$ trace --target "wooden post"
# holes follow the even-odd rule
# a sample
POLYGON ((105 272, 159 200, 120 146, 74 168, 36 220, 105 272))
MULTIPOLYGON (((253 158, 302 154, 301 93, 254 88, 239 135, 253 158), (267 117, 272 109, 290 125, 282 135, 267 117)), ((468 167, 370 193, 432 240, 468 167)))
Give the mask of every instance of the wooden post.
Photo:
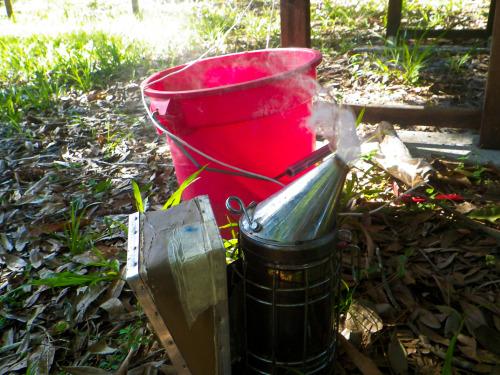
POLYGON ((13 12, 11 0, 3 0, 5 1, 5 5, 8 18, 11 18, 13 14, 13 12))
POLYGON ((311 48, 310 8, 310 0, 280 0, 281 32, 281 47, 302 47, 311 48))
POLYGON ((386 27, 386 38, 391 38, 389 37, 395 38, 398 34, 400 27, 401 23, 402 11, 402 6, 403 0, 389 0, 388 3, 387 24, 386 27))
POLYGON ((139 9, 139 0, 132 0, 132 6, 133 12, 136 16, 138 14, 140 10, 139 9))
POLYGON ((500 108, 499 104, 500 98, 500 9, 496 6, 493 24, 490 58, 486 85, 482 119, 479 137, 479 146, 488 149, 500 150, 500 108))
POLYGON ((496 1, 498 0, 491 0, 489 10, 487 23, 486 32, 487 33, 486 38, 487 38, 492 35, 494 19, 496 11, 496 1))

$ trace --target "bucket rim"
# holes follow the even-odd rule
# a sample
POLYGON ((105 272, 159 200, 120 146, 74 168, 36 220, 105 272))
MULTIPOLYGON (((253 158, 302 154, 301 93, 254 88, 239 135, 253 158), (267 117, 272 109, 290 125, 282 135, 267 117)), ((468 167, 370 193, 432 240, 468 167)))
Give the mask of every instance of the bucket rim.
POLYGON ((258 50, 222 55, 200 60, 200 62, 211 60, 228 58, 236 56, 249 55, 266 54, 270 52, 274 53, 291 52, 300 52, 312 55, 310 60, 292 69, 265 77, 243 82, 215 87, 192 90, 173 91, 155 90, 147 87, 151 82, 159 81, 165 76, 169 74, 182 69, 189 64, 184 64, 155 73, 140 83, 140 86, 146 96, 158 99, 186 99, 214 95, 218 95, 250 89, 275 83, 309 71, 317 67, 322 62, 322 53, 317 50, 309 48, 275 48, 273 49, 258 50))

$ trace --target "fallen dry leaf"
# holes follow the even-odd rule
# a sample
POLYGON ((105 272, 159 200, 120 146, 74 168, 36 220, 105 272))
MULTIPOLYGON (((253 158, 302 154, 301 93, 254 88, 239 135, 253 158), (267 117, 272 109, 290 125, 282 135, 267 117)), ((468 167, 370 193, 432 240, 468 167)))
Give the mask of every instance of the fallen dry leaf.
POLYGON ((408 374, 408 368, 407 353, 404 347, 397 336, 396 330, 393 332, 388 348, 387 353, 388 360, 391 368, 395 374, 402 375, 408 374))

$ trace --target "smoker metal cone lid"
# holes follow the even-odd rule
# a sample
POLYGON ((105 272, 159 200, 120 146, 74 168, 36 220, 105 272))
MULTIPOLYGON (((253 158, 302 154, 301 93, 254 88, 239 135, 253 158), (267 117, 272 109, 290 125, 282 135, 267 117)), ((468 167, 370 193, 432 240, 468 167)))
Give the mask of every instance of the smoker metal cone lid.
POLYGON ((253 209, 248 210, 250 223, 246 216, 242 216, 240 223, 240 228, 246 235, 250 235, 263 240, 291 243, 314 240, 326 235, 334 229, 341 194, 347 173, 350 169, 341 159, 334 155, 284 188, 260 203, 253 209))

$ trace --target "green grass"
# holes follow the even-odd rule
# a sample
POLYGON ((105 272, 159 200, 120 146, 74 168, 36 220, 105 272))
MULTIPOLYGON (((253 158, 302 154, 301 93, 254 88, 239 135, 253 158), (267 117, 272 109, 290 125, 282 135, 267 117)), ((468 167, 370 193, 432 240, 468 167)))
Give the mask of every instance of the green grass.
POLYGON ((111 82, 125 76, 133 76, 136 67, 148 64, 148 57, 145 48, 139 44, 126 44, 121 38, 105 34, 101 32, 89 33, 83 31, 53 36, 4 37, 0 38, 0 80, 2 84, 0 88, 0 121, 10 124, 12 130, 20 130, 20 123, 27 114, 41 115, 52 111, 63 96, 76 95, 95 89, 103 89, 111 82))
MULTIPOLYGON (((20 0, 14 4, 15 20, 1 20, 0 29, 0 123, 8 124, 10 132, 23 132, 22 123, 27 114, 43 115, 53 111, 62 98, 71 97, 95 89, 103 89, 119 79, 144 79, 144 69, 138 75, 136 69, 143 67, 147 71, 154 59, 163 59, 162 67, 166 68, 196 58, 214 46, 212 55, 264 48, 270 32, 270 47, 279 47, 279 10, 275 11, 271 22, 272 1, 258 1, 239 19, 247 3, 217 0, 193 3, 171 4, 163 6, 152 0, 142 2, 140 15, 135 17, 130 6, 114 0, 108 2, 64 0, 55 0, 34 5, 33 2, 20 0), (227 35, 228 31, 237 20, 239 24, 227 35)), ((325 0, 311 3, 312 47, 322 50, 326 55, 347 53, 355 46, 380 43, 385 31, 387 3, 381 0, 364 2, 325 0)), ((387 45, 385 56, 352 57, 353 80, 363 77, 383 83, 395 80, 414 85, 419 83, 421 70, 425 67, 432 51, 432 45, 422 51, 423 38, 411 44, 403 38, 387 45)), ((437 3, 422 0, 404 3, 403 12, 403 24, 407 27, 425 28, 438 26, 445 28, 478 17, 452 0, 437 3)), ((448 57, 448 69, 459 72, 474 51, 467 54, 448 57)), ((478 6, 477 11, 484 17, 485 6, 478 6)))
MULTIPOLYGON (((54 0, 38 7, 27 7, 29 1, 16 3, 15 9, 20 9, 14 21, 0 21, 0 122, 8 125, 10 132, 23 132, 22 122, 28 114, 39 116, 53 113, 62 98, 75 98, 92 90, 103 90, 118 80, 141 80, 151 67, 153 61, 163 69, 196 58, 204 52, 213 47, 213 55, 260 48, 265 48, 267 33, 271 31, 272 40, 270 46, 277 46, 279 42, 279 19, 275 16, 269 26, 270 12, 264 11, 259 6, 249 10, 242 19, 238 18, 244 8, 244 4, 217 1, 169 6, 162 10, 155 9, 159 4, 145 2, 139 18, 131 18, 129 9, 121 5, 113 8, 112 2, 103 4, 94 1, 80 2, 54 0), (238 19, 238 26, 229 34, 225 34, 238 19), (39 34, 37 27, 47 32, 39 34)), ((271 6, 270 1, 264 7, 271 6)))

